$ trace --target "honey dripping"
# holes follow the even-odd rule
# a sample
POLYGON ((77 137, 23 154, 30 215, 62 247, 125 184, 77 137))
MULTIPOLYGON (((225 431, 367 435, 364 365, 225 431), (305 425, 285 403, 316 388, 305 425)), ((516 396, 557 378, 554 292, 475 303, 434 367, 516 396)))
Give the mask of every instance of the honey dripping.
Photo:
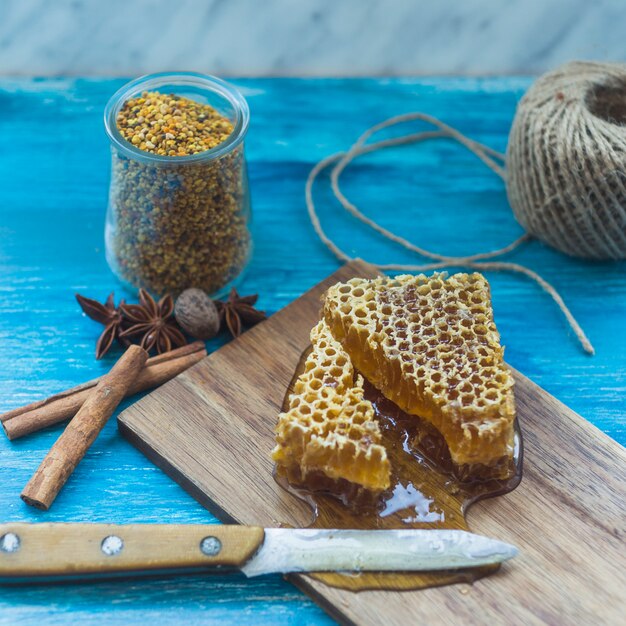
MULTIPOLYGON (((274 475, 279 485, 312 507, 314 514, 313 528, 390 529, 401 528, 469 530, 465 515, 472 504, 479 500, 507 494, 517 487, 522 477, 523 444, 519 423, 515 423, 515 452, 510 467, 500 468, 507 478, 477 477, 470 481, 460 480, 458 468, 454 468, 442 436, 429 425, 415 416, 407 414, 386 398, 366 380, 364 385, 365 397, 374 407, 392 469, 391 487, 376 498, 346 482, 342 485, 321 475, 308 474, 305 486, 293 486, 279 470, 274 475)), ((419 589, 463 582, 469 583, 497 571, 499 564, 458 570, 413 573, 373 572, 351 574, 317 573, 309 576, 330 586, 356 591, 378 589, 400 590, 419 589)), ((309 354, 310 348, 302 356, 285 396, 283 411, 288 407, 288 398, 309 354)))

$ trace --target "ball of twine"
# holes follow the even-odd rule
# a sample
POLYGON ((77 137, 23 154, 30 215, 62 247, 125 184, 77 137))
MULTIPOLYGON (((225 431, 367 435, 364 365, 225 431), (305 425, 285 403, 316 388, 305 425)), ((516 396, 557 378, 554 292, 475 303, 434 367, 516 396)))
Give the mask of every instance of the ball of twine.
POLYGON ((507 173, 506 184, 509 201, 518 221, 532 235, 566 254, 578 257, 598 259, 626 259, 626 64, 572 62, 540 77, 520 101, 511 131, 506 156, 507 173))

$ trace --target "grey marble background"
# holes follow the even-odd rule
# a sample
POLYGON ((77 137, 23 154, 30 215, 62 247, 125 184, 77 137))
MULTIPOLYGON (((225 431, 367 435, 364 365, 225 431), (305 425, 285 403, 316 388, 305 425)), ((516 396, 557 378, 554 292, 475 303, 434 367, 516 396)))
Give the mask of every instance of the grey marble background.
POLYGON ((27 75, 129 75, 176 69, 194 70, 223 75, 300 75, 505 74, 538 73, 570 59, 626 60, 626 0, 177 0, 0 0, 0 74, 27 75))

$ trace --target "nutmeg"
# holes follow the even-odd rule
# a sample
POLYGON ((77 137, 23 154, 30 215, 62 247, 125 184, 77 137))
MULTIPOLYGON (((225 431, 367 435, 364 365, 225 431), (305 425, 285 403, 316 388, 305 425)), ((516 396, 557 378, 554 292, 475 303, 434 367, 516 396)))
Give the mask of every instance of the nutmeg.
POLYGON ((204 291, 196 288, 191 288, 182 292, 176 300, 174 312, 176 320, 183 330, 193 337, 199 339, 209 339, 213 337, 218 333, 220 326, 219 314, 215 304, 204 291))

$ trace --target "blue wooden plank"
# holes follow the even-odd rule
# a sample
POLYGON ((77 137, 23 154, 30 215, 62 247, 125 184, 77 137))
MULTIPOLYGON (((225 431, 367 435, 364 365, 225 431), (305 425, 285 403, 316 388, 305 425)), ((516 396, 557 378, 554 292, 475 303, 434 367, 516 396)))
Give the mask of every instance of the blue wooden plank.
MULTIPOLYGON (((80 314, 73 297, 75 291, 103 299, 112 288, 121 293, 104 261, 102 237, 109 171, 108 147, 101 120, 105 100, 125 81, 77 79, 2 80, 0 89, 0 239, 0 410, 8 410, 96 376, 111 366, 114 356, 98 364, 91 355, 99 326, 80 314)), ((450 79, 336 80, 267 79, 238 81, 251 105, 252 123, 247 144, 255 218, 256 253, 240 290, 261 293, 259 304, 273 313, 337 267, 334 259, 314 235, 304 210, 303 187, 307 173, 318 159, 348 146, 366 127, 389 116, 414 110, 427 111, 497 149, 504 149, 517 100, 530 82, 526 79, 450 79)), ((510 257, 526 263, 556 285, 595 344, 597 356, 584 355, 550 299, 531 282, 508 274, 490 274, 497 321, 505 341, 508 361, 620 442, 626 442, 626 286, 623 263, 590 263, 567 258, 536 242, 510 257)), ((369 214, 421 245, 446 253, 466 253, 503 245, 521 232, 509 209, 501 181, 471 155, 447 141, 364 156, 345 176, 344 191, 369 214)), ((278 577, 249 581, 239 576, 77 585, 61 588, 40 586, 0 591, 0 624, 100 624, 142 624, 153 618, 161 623, 316 624, 333 623, 312 602, 278 577)), ((61 430, 57 427, 13 443, 0 438, 0 510, 3 521, 216 522, 212 516, 118 436, 113 420, 105 429, 48 514, 29 509, 18 499, 21 489, 61 430)), ((342 212, 323 183, 316 190, 322 222, 345 250, 375 262, 414 261, 414 257, 377 238, 342 212)))

